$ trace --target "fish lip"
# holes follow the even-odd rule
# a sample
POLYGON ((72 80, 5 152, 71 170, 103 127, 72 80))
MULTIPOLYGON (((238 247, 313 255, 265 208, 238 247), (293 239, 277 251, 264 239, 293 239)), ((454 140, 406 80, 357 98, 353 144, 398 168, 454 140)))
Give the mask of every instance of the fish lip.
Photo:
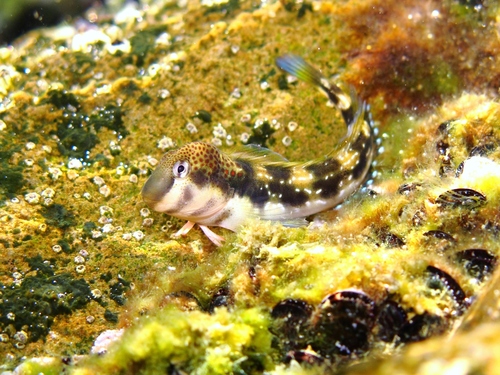
POLYGON ((143 196, 143 201, 148 207, 154 211, 158 211, 157 210, 156 208, 159 202, 159 200, 155 200, 153 199, 147 198, 143 196))
POLYGON ((153 204, 161 202, 168 193, 173 185, 174 181, 173 179, 167 178, 158 173, 153 173, 148 179, 145 183, 141 190, 141 194, 144 201, 149 205, 150 203, 153 204))
POLYGON ((143 202, 144 202, 149 206, 153 205, 159 202, 159 200, 152 199, 148 198, 143 195, 142 196, 143 202))
POLYGON ((146 183, 141 190, 141 195, 144 202, 148 204, 151 203, 157 202, 160 200, 158 199, 154 199, 150 196, 154 195, 150 192, 146 191, 147 181, 146 183))

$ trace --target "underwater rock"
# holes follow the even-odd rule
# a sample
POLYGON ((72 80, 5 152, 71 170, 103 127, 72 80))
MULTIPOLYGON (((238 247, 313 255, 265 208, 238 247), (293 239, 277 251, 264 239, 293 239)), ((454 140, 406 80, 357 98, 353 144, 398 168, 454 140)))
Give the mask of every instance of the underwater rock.
POLYGON ((499 310, 490 288, 499 251, 500 161, 500 107, 494 98, 500 83, 498 24, 498 7, 494 3, 470 5, 459 2, 376 1, 356 2, 254 2, 247 1, 151 3, 125 7, 115 14, 92 10, 84 24, 33 31, 0 52, 0 231, 2 303, 0 342, 0 371, 60 373, 63 367, 76 374, 144 372, 181 373, 323 373, 354 370, 351 364, 384 356, 384 367, 415 374, 420 367, 443 365, 443 373, 461 364, 487 372, 498 364, 499 330, 490 312, 499 310), (274 58, 292 51, 353 85, 361 98, 369 103, 379 129, 378 154, 369 185, 337 208, 312 218, 314 225, 295 228, 253 221, 236 233, 217 231, 228 240, 216 251, 197 229, 184 238, 170 238, 183 224, 177 219, 145 210, 138 191, 165 152, 193 141, 211 142, 225 152, 256 141, 291 160, 312 160, 328 153, 346 130, 334 110, 315 105, 324 99, 298 81, 275 71, 274 58), (124 327, 124 333, 103 356, 89 354, 98 334, 124 327), (465 314, 477 308, 478 323, 454 333, 449 341, 450 330, 465 314), (408 353, 408 363, 394 353, 408 353))

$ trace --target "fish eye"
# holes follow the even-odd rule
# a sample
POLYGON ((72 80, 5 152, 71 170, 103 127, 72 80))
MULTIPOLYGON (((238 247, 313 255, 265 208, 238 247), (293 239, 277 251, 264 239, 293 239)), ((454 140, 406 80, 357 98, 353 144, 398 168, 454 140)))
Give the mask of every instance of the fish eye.
POLYGON ((188 161, 178 161, 174 164, 173 169, 173 173, 175 177, 179 178, 183 178, 187 176, 190 171, 190 165, 188 161))

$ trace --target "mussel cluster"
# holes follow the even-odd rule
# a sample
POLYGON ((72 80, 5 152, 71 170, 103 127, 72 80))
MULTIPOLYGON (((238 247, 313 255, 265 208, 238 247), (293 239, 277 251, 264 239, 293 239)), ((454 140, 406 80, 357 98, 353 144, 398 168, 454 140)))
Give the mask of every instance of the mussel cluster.
MULTIPOLYGON (((397 295, 389 295, 378 301, 362 291, 353 289, 338 291, 328 295, 315 307, 300 299, 284 299, 275 305, 271 313, 273 320, 270 330, 276 337, 275 345, 282 354, 284 364, 294 360, 304 365, 314 365, 346 363, 351 359, 362 355, 381 342, 396 345, 423 340, 432 336, 446 332, 451 323, 447 318, 426 312, 418 314, 412 309, 406 309, 401 306, 397 295)), ((470 300, 455 279, 449 274, 436 266, 430 265, 426 268, 426 275, 430 289, 444 289, 450 296, 456 305, 451 314, 457 316, 462 314, 470 304, 470 300)), ((468 249, 456 253, 457 260, 469 275, 481 281, 492 272, 497 258, 484 249, 468 249)), ((444 237, 441 233, 435 233, 438 238, 444 237)))
POLYGON ((316 308, 299 299, 286 299, 278 303, 272 310, 273 323, 270 331, 277 337, 276 343, 283 355, 283 360, 286 364, 293 359, 302 364, 321 364, 327 361, 331 363, 337 363, 355 356, 360 356, 371 348, 373 343, 380 341, 396 344, 422 340, 432 335, 443 332, 446 328, 446 324, 443 318, 428 313, 420 314, 412 314, 405 311, 396 301, 388 298, 378 304, 364 292, 356 290, 344 290, 327 295, 316 308))

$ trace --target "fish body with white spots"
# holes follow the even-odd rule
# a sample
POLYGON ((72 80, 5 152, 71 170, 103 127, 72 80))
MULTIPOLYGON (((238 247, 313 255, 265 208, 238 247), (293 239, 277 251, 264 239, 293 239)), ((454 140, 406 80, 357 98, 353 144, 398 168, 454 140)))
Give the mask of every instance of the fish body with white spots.
POLYGON ((347 90, 329 82, 314 68, 298 56, 286 55, 277 59, 277 65, 286 72, 320 88, 340 110, 347 127, 347 135, 333 146, 333 150, 323 158, 306 162, 290 162, 269 150, 257 147, 249 148, 245 151, 227 155, 208 143, 192 142, 178 149, 166 153, 142 189, 143 199, 152 209, 188 221, 175 235, 184 235, 197 223, 212 242, 220 246, 223 239, 207 227, 218 226, 235 231, 249 218, 279 221, 285 224, 294 225, 307 216, 332 208, 351 196, 365 181, 375 153, 374 133, 367 105, 356 96, 352 90, 347 90))

